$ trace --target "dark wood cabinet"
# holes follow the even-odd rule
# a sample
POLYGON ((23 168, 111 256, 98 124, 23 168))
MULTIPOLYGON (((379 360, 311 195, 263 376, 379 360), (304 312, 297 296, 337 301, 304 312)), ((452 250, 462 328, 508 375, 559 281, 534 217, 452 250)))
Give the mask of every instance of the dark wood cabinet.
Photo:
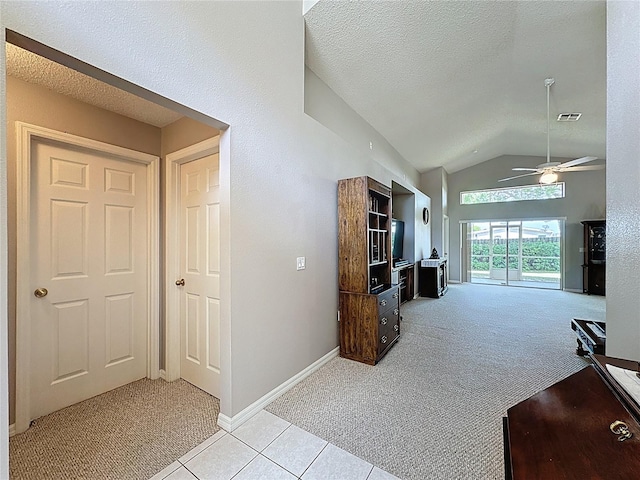
POLYGON ((400 316, 398 287, 394 286, 377 295, 340 292, 339 296, 340 308, 340 353, 343 357, 368 364, 375 365, 398 339, 400 334, 400 316))
POLYGON ((420 296, 427 297, 438 298, 446 293, 448 289, 447 274, 447 259, 426 259, 421 261, 420 266, 419 284, 420 286, 420 296))
POLYGON ((392 284, 397 284, 399 288, 400 302, 402 304, 413 299, 414 295, 414 272, 415 264, 412 263, 392 269, 392 284))
POLYGON ((339 331, 341 356, 372 365, 376 364, 400 337, 400 287, 392 285, 391 270, 391 189, 368 177, 358 177, 338 181, 338 269, 340 326, 339 331))
POLYGON ((503 425, 505 453, 505 479, 510 480, 588 479, 634 479, 639 477, 640 467, 640 410, 637 404, 607 371, 606 364, 638 372, 638 363, 590 354, 593 364, 508 409, 503 425), (633 436, 622 441, 611 430, 611 424, 616 421, 625 422, 633 436))
POLYGON ((589 294, 606 295, 606 220, 586 220, 582 222, 584 230, 584 247, 583 276, 583 292, 589 294))

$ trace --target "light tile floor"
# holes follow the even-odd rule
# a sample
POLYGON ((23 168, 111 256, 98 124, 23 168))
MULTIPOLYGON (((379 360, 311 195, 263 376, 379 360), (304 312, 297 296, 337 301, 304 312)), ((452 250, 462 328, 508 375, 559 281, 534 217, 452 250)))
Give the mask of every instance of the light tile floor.
POLYGON ((221 430, 154 476, 151 480, 294 480, 398 480, 396 477, 266 411, 262 410, 231 434, 221 430))

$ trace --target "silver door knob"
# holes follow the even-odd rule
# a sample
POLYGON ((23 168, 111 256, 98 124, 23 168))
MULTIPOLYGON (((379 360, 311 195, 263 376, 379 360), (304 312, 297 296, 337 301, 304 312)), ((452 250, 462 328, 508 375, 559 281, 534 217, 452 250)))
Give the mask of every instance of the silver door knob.
POLYGON ((44 297, 48 294, 48 290, 45 288, 37 288, 34 292, 35 297, 39 298, 43 298, 44 297))
POLYGON ((185 281, 184 279, 180 279, 175 282, 175 284, 178 286, 183 286, 185 285, 185 281))

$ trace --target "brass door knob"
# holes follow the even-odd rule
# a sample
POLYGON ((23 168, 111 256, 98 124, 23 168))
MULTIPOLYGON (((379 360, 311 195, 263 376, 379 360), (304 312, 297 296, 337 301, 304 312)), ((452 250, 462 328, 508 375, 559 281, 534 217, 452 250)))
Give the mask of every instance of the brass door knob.
POLYGON ((34 292, 35 297, 39 298, 43 298, 44 297, 48 294, 48 290, 45 288, 37 288, 34 292))
POLYGON ((185 281, 184 279, 180 279, 175 282, 175 284, 178 286, 183 286, 185 285, 185 281))

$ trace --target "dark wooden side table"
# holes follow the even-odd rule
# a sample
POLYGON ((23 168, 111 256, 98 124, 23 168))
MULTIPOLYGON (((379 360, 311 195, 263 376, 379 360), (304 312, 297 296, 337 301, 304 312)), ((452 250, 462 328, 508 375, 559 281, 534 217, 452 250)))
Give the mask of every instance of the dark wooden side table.
POLYGON ((638 362, 618 361, 601 356, 591 356, 595 363, 510 408, 504 421, 505 455, 505 472, 507 480, 595 479, 610 480, 624 480, 640 478, 640 427, 638 420, 637 404, 632 407, 622 401, 618 390, 602 372, 606 362, 637 370, 638 362), (633 435, 630 439, 619 441, 618 436, 611 432, 609 427, 616 420, 625 421, 633 435))

